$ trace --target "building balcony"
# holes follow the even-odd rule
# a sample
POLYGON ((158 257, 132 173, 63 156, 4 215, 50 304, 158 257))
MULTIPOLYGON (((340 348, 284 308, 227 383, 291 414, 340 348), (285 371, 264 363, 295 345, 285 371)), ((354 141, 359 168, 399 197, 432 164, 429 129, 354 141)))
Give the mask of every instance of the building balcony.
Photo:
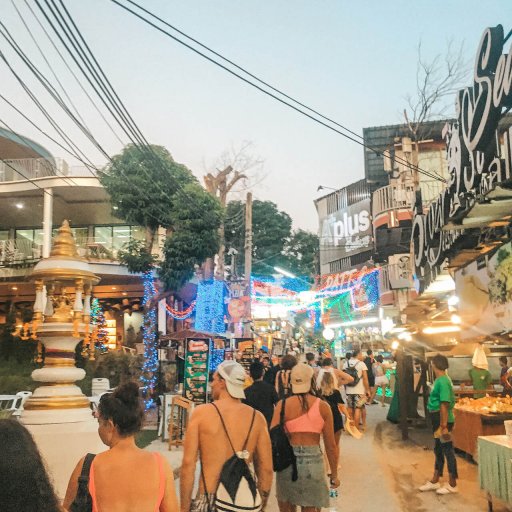
MULTIPOLYGON (((20 268, 31 267, 42 258, 42 245, 27 239, 13 239, 9 240, 0 240, 0 268, 20 268)), ((120 247, 113 247, 103 239, 99 238, 77 238, 76 243, 79 256, 84 258, 92 263, 96 262, 101 263, 119 263, 118 256, 120 247)))
POLYGON ((390 185, 379 189, 374 192, 372 198, 372 204, 373 224, 375 229, 383 226, 390 227, 398 227, 401 221, 412 221, 413 209, 415 202, 415 194, 413 190, 409 188, 394 186, 390 185))
MULTIPOLYGON (((417 296, 414 289, 413 272, 410 266, 410 262, 403 262, 401 263, 392 263, 380 266, 379 279, 380 297, 381 305, 385 306, 390 305, 396 305, 397 297, 397 291, 404 291, 407 297, 417 296)), ((403 301, 402 297, 399 301, 403 301)), ((402 303, 400 306, 404 306, 402 303)))

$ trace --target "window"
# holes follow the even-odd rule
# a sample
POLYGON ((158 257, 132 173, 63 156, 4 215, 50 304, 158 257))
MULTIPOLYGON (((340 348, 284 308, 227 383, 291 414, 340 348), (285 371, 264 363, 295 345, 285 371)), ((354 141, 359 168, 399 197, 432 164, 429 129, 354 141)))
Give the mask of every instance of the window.
POLYGON ((27 241, 32 243, 36 245, 42 245, 43 241, 43 229, 19 229, 21 230, 16 230, 15 235, 16 240, 27 241))
POLYGON ((80 227, 76 228, 71 228, 71 230, 77 246, 82 246, 82 247, 86 245, 88 238, 88 228, 86 227, 80 227))
POLYGON ((143 240, 145 235, 145 229, 139 226, 118 225, 114 226, 94 226, 94 238, 96 243, 104 246, 104 248, 115 253, 121 249, 128 242, 132 239, 143 240))
POLYGON ((0 241, 7 240, 9 239, 9 231, 7 230, 0 230, 0 241))

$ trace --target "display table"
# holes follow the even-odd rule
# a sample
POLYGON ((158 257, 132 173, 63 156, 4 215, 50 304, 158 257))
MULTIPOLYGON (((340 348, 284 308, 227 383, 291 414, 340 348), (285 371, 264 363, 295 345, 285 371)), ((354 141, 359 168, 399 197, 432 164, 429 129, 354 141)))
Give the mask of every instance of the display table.
POLYGON ((478 454, 477 440, 479 436, 492 436, 505 434, 504 421, 512 419, 512 414, 485 414, 454 408, 455 424, 452 434, 454 447, 466 453, 476 459, 478 454))
POLYGON ((481 489, 487 491, 489 507, 489 511, 492 511, 492 496, 502 500, 510 506, 512 506, 512 437, 504 435, 478 437, 479 478, 481 489))

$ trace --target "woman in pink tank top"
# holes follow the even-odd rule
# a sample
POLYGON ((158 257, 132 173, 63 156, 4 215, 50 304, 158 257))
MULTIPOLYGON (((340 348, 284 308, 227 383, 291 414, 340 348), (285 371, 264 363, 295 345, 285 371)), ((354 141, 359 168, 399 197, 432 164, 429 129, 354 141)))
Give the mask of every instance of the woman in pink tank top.
MULTIPOLYGON (((99 437, 110 449, 95 456, 89 469, 88 489, 92 505, 91 512, 176 512, 178 508, 172 469, 161 454, 149 452, 138 448, 135 443, 135 435, 142 427, 144 412, 138 393, 138 387, 134 382, 121 385, 112 393, 103 394, 98 407, 99 437)), ((83 474, 85 456, 77 465, 70 479, 63 506, 68 510, 73 510, 72 505, 77 496, 79 477, 83 474)))
POLYGON ((297 480, 293 480, 294 468, 291 466, 276 473, 276 484, 278 504, 281 512, 288 512, 297 506, 301 507, 303 512, 318 511, 323 507, 329 507, 329 489, 326 481, 323 456, 320 446, 320 439, 323 438, 330 465, 334 469, 330 477, 331 488, 339 487, 339 483, 337 475, 338 459, 338 454, 334 436, 333 419, 330 405, 311 393, 314 375, 314 370, 307 364, 300 363, 292 368, 290 378, 292 395, 278 403, 275 409, 271 427, 280 423, 281 413, 284 406, 284 425, 296 457, 297 480))

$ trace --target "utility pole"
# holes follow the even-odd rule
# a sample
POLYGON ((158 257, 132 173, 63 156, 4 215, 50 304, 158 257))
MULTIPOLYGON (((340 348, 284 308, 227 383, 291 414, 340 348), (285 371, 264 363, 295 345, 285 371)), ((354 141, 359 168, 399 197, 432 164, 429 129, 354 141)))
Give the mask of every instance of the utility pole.
POLYGON ((249 285, 252 268, 252 193, 248 191, 246 201, 245 224, 245 242, 244 246, 245 252, 245 279, 249 285))
MULTIPOLYGON (((252 267, 252 234, 253 236, 252 227, 252 193, 248 191, 246 201, 245 224, 245 242, 244 246, 245 252, 245 263, 244 267, 246 284, 245 289, 250 301, 250 286, 252 267)), ((249 302, 247 309, 247 315, 244 319, 243 328, 244 337, 252 337, 251 332, 251 322, 252 318, 251 303, 249 302)))

